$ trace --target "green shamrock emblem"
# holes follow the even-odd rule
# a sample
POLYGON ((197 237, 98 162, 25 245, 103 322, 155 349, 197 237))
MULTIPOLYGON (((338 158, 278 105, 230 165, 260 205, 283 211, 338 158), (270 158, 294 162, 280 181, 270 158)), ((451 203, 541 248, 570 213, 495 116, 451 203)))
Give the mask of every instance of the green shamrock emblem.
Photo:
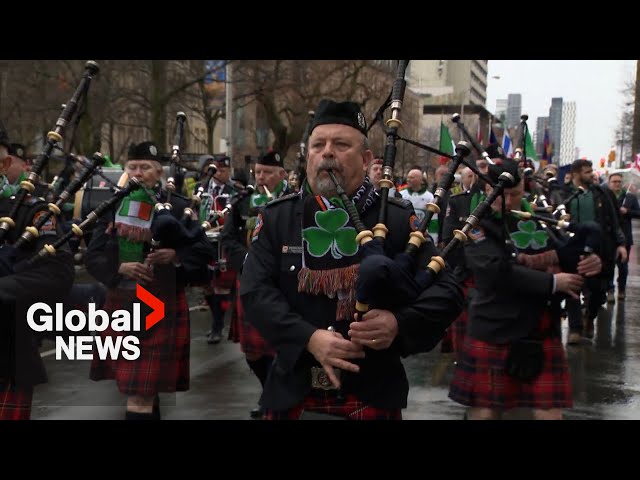
POLYGON ((318 227, 308 227, 303 230, 303 239, 307 241, 307 248, 310 254, 315 257, 322 257, 330 250, 333 257, 339 260, 343 256, 354 256, 358 250, 358 246, 355 240, 356 236, 356 230, 352 227, 344 227, 348 222, 348 215, 346 211, 342 209, 332 209, 334 210, 321 211, 315 212, 315 220, 318 227))
POLYGON ((251 197, 251 206, 253 207, 257 207, 265 204, 268 203, 268 197, 262 194, 258 194, 251 197))
POLYGON ((517 225, 518 227, 518 231, 511 233, 511 237, 518 249, 525 249, 531 245, 533 249, 537 250, 545 247, 549 238, 547 232, 541 230, 537 230, 535 221, 531 220, 527 220, 525 221, 519 221, 517 225))

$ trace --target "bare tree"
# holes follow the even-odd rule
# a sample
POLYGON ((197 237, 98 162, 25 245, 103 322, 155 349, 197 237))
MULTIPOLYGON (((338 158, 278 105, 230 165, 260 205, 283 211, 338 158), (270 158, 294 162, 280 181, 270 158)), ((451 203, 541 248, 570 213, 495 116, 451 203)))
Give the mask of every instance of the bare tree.
MULTIPOLYGON (((308 120, 308 111, 315 109, 321 99, 330 98, 338 101, 351 100, 360 103, 367 118, 371 118, 389 93, 393 79, 393 73, 372 61, 364 60, 314 61, 300 60, 273 60, 269 61, 240 61, 235 63, 234 74, 234 106, 236 110, 251 107, 256 113, 257 118, 263 119, 272 135, 270 147, 284 153, 290 164, 295 157, 295 151, 300 142, 308 120)), ((374 134, 373 140, 378 150, 382 149, 383 142, 381 134, 374 134)))
POLYGON ((616 144, 619 148, 619 158, 620 166, 624 167, 625 163, 629 161, 633 152, 634 152, 632 142, 634 123, 635 92, 636 92, 635 82, 629 82, 622 91, 623 95, 623 104, 620 116, 620 122, 619 126, 615 131, 615 140, 616 144))

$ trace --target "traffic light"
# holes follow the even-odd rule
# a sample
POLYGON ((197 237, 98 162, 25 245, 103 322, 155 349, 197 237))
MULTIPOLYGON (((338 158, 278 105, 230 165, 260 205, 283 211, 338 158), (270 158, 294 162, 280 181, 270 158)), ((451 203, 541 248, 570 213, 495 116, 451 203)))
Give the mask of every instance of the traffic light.
POLYGON ((609 163, 613 163, 614 162, 616 157, 616 153, 615 150, 611 150, 609 153, 608 157, 608 161, 609 163))

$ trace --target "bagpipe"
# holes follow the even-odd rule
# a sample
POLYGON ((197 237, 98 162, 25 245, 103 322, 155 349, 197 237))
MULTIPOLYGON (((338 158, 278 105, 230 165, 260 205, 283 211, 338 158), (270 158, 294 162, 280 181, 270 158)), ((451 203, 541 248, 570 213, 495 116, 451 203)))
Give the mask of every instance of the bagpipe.
POLYGON ((525 191, 529 194, 533 196, 531 203, 537 209, 548 212, 552 212, 553 208, 549 203, 544 191, 539 187, 539 180, 535 175, 535 171, 533 161, 526 155, 526 140, 528 133, 528 115, 524 114, 521 117, 521 143, 522 147, 515 149, 514 159, 521 167, 524 180, 525 191))
POLYGON ((54 149, 63 139, 63 134, 68 124, 78 108, 78 104, 86 98, 93 76, 99 71, 99 67, 97 63, 93 61, 88 61, 85 65, 85 72, 81 80, 69 101, 64 105, 62 113, 56 122, 55 129, 47 133, 47 140, 42 151, 37 157, 27 179, 20 183, 20 187, 16 194, 16 199, 8 216, 0 218, 0 244, 4 243, 5 237, 10 230, 15 227, 15 221, 19 208, 24 202, 28 194, 32 194, 40 180, 40 175, 47 164, 54 149))
POLYGON ((38 259, 43 258, 49 255, 55 255, 58 249, 73 237, 82 237, 85 231, 92 227, 102 215, 135 190, 142 187, 141 183, 138 179, 131 177, 124 188, 118 190, 110 199, 106 200, 88 214, 85 220, 78 224, 72 224, 71 229, 51 245, 47 244, 26 262, 29 266, 34 264, 38 259))
POLYGON ((197 214, 196 210, 200 205, 203 196, 213 176, 217 173, 217 166, 212 162, 207 167, 205 177, 201 181, 197 191, 192 196, 191 205, 183 210, 183 221, 186 223, 191 221, 193 216, 197 214))
POLYGON ((176 175, 176 170, 181 162, 180 152, 184 137, 184 127, 186 120, 186 113, 179 111, 176 116, 176 128, 169 170, 169 175, 166 182, 165 188, 167 192, 167 200, 165 204, 165 209, 171 210, 171 195, 176 189, 175 179, 176 175))
POLYGON ((200 224, 205 231, 212 230, 218 223, 219 219, 223 218, 234 209, 237 204, 245 198, 253 194, 255 189, 252 185, 248 185, 235 195, 231 199, 222 210, 216 210, 211 212, 206 220, 200 224))
POLYGON ((554 209, 552 213, 554 217, 559 216, 560 219, 567 220, 570 218, 570 214, 567 213, 566 209, 569 204, 575 199, 586 192, 586 191, 582 186, 578 186, 576 191, 575 191, 554 209))
POLYGON ((39 237, 41 228, 54 216, 59 217, 63 206, 66 203, 80 190, 83 185, 94 173, 97 168, 104 164, 104 158, 100 152, 95 152, 92 157, 88 165, 85 165, 78 175, 70 181, 58 197, 56 201, 48 204, 48 209, 43 215, 39 216, 36 222, 33 226, 27 226, 22 234, 14 244, 14 248, 19 248, 31 242, 39 237))
POLYGON ((559 262, 563 272, 572 273, 577 273, 577 266, 581 256, 585 257, 592 254, 598 254, 601 248, 602 232, 602 228, 598 223, 591 221, 578 224, 570 222, 564 219, 558 219, 533 213, 516 210, 511 210, 511 214, 523 219, 530 219, 536 221, 548 234, 555 246, 558 256, 559 262))

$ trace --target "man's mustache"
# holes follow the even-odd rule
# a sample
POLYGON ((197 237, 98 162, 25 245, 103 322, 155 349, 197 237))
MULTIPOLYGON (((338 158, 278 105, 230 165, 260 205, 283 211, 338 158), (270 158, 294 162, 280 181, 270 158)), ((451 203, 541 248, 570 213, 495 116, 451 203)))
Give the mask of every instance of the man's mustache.
POLYGON ((340 166, 337 162, 329 160, 330 161, 322 161, 318 167, 317 171, 319 173, 323 171, 326 171, 331 170, 335 173, 341 173, 342 171, 341 167, 340 166))

